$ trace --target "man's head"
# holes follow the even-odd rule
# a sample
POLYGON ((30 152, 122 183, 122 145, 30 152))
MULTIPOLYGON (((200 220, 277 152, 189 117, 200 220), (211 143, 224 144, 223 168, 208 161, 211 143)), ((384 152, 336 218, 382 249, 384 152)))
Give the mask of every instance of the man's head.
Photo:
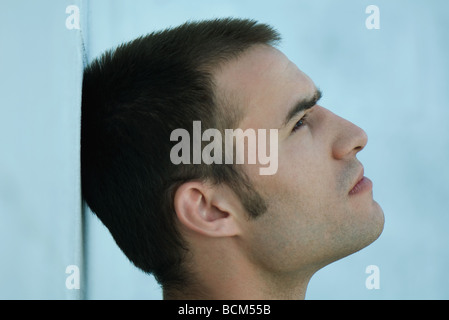
POLYGON ((372 198, 371 182, 365 177, 355 189, 354 186, 363 178, 363 167, 355 155, 366 146, 367 140, 366 132, 317 104, 321 93, 309 77, 302 72, 283 54, 275 48, 261 45, 250 49, 216 74, 217 87, 234 96, 244 111, 244 115, 238 126, 244 130, 248 128, 278 128, 278 169, 275 175, 258 175, 258 166, 244 165, 243 170, 250 179, 255 189, 267 201, 267 211, 257 219, 239 225, 248 245, 248 251, 258 265, 265 265, 270 271, 291 272, 301 269, 310 269, 312 273, 325 265, 367 246, 379 236, 383 227, 383 211, 372 198))
POLYGON ((92 210, 108 228, 119 246, 133 263, 144 271, 153 273, 160 282, 167 286, 185 282, 187 270, 181 267, 188 246, 177 230, 173 205, 174 191, 185 181, 198 180, 215 184, 225 183, 235 189, 250 216, 256 216, 265 209, 263 201, 253 190, 250 183, 233 165, 173 165, 169 156, 174 142, 170 142, 170 133, 177 128, 184 128, 191 132, 193 120, 201 120, 203 130, 210 128, 232 128, 240 117, 238 109, 227 104, 226 98, 218 96, 212 73, 221 66, 256 44, 274 44, 280 39, 278 34, 268 26, 247 20, 222 19, 209 21, 187 23, 179 27, 149 34, 107 52, 90 64, 84 72, 82 108, 81 157, 82 189, 84 198, 92 210))
POLYGON ((104 54, 85 70, 83 85, 81 152, 82 184, 83 196, 92 210, 108 228, 119 246, 131 261, 144 271, 153 273, 164 288, 180 288, 221 267, 208 265, 217 253, 228 260, 224 262, 250 266, 263 276, 289 274, 299 270, 310 275, 319 268, 366 246, 377 238, 383 227, 383 210, 373 201, 369 183, 365 180, 354 189, 363 168, 355 156, 366 145, 366 135, 362 130, 316 104, 320 94, 313 82, 273 46, 281 37, 269 26, 247 20, 223 19, 191 23, 139 38, 104 54), (192 122, 201 120, 202 129, 215 128, 221 131, 228 128, 278 129, 278 169, 275 175, 259 176, 259 165, 211 164, 172 164, 169 153, 175 142, 169 141, 172 130, 183 128, 192 133, 192 122))

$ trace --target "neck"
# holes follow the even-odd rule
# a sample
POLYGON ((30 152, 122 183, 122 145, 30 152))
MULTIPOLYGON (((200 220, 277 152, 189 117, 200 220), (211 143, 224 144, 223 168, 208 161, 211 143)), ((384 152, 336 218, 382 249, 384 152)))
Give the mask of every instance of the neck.
POLYGON ((164 290, 163 298, 167 300, 304 300, 307 287, 310 278, 297 279, 293 282, 288 282, 280 281, 274 284, 272 283, 253 281, 249 278, 236 276, 232 279, 226 281, 218 276, 211 287, 210 283, 202 282, 198 282, 193 285, 184 287, 182 290, 164 290))
POLYGON ((306 291, 308 284, 313 272, 304 271, 286 272, 269 272, 241 257, 233 251, 232 255, 220 250, 206 254, 202 254, 201 257, 207 257, 207 259, 197 259, 196 263, 190 265, 195 265, 195 280, 180 290, 164 290, 164 299, 174 299, 189 300, 193 299, 206 300, 300 300, 305 298, 306 291))

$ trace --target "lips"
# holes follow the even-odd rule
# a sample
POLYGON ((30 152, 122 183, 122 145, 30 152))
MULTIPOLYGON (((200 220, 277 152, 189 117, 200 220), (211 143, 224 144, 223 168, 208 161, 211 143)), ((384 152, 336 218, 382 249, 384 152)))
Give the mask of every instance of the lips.
POLYGON ((370 190, 372 188, 372 184, 371 180, 366 177, 364 177, 364 168, 362 167, 361 171, 358 176, 357 179, 353 185, 353 186, 349 192, 349 195, 352 195, 360 193, 366 190, 370 190))
POLYGON ((355 188, 358 183, 363 179, 364 175, 364 168, 362 167, 360 172, 356 180, 351 189, 351 191, 355 188))

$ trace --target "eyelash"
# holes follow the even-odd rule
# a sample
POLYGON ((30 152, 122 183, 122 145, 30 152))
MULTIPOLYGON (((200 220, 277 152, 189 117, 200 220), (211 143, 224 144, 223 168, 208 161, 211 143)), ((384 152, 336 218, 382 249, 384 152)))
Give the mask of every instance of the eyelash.
POLYGON ((292 130, 292 133, 294 133, 298 130, 304 125, 307 123, 308 114, 306 113, 295 125, 292 130), (301 125, 298 125, 299 124, 301 125))

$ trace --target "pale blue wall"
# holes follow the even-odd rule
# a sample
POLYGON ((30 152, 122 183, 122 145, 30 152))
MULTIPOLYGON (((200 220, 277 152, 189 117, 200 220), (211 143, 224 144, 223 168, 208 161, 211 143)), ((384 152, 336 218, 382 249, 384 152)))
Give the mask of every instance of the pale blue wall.
POLYGON ((66 29, 66 7, 72 3, 83 9, 81 1, 0 1, 0 299, 76 299, 82 297, 84 288, 68 290, 65 283, 67 266, 76 265, 82 272, 82 238, 79 151, 81 84, 83 66, 82 39, 80 31, 66 29))
POLYGON ((79 3, 88 61, 105 50, 142 34, 195 19, 229 16, 253 18, 271 24, 280 31, 284 39, 280 47, 324 92, 322 105, 362 127, 369 135, 369 144, 359 155, 367 174, 374 181, 374 196, 384 209, 386 220, 384 232, 378 241, 362 251, 322 269, 311 279, 307 299, 449 299, 449 282, 446 272, 449 268, 449 130, 447 123, 449 95, 449 72, 448 1, 403 0, 237 1, 151 1, 97 0, 88 2, 58 1, 33 2, 13 1, 0 4, 0 143, 2 155, 0 162, 0 297, 115 299, 161 299, 161 291, 153 279, 134 268, 116 246, 107 230, 87 210, 85 230, 85 270, 81 289, 77 294, 65 287, 65 267, 70 264, 82 264, 82 230, 80 214, 78 146, 80 89, 80 72, 82 64, 81 31, 67 30, 64 25, 66 5, 79 3), (380 30, 367 30, 365 8, 372 3, 380 8, 380 30), (367 290, 365 268, 372 263, 380 268, 380 290, 367 290))

